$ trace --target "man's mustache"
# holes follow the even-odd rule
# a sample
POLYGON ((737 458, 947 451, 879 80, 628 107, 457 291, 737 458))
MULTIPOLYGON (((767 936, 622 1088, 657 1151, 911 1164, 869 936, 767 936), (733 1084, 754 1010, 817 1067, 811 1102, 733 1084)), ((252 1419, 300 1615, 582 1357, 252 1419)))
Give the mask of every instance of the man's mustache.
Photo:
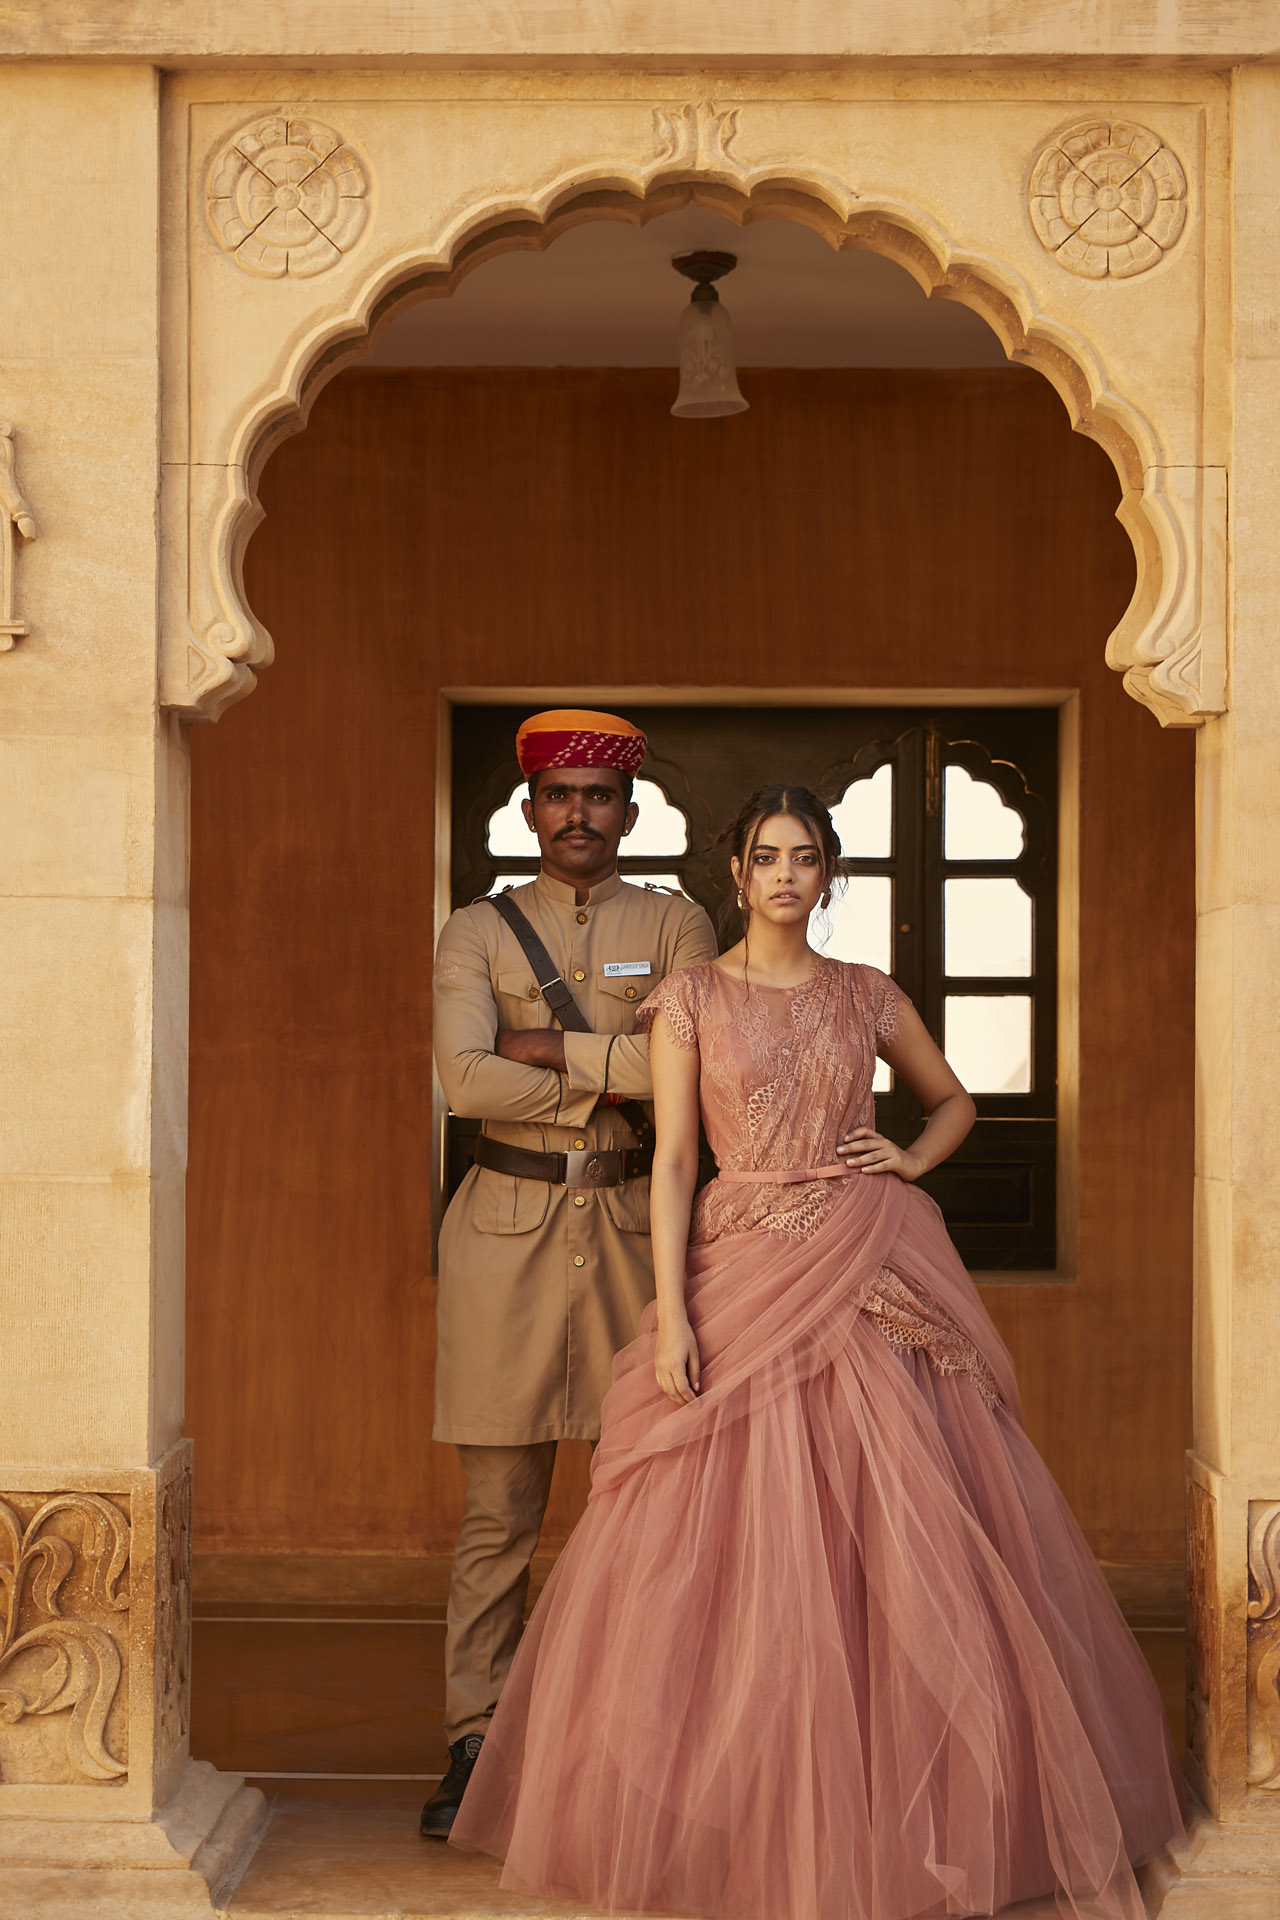
POLYGON ((604 836, 585 824, 571 823, 555 834, 552 838, 557 841, 572 835, 591 837, 603 841, 604 836))

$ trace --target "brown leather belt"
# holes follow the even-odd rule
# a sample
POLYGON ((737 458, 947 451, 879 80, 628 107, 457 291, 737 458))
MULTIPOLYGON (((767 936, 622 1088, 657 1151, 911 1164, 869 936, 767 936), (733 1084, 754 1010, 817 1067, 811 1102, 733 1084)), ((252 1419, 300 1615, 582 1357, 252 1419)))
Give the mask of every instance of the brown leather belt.
POLYGON ((593 1188, 613 1187, 650 1173, 653 1161, 652 1149, 575 1149, 564 1152, 539 1152, 505 1144, 482 1134, 477 1139, 474 1159, 478 1166, 517 1177, 540 1180, 551 1184, 593 1188))

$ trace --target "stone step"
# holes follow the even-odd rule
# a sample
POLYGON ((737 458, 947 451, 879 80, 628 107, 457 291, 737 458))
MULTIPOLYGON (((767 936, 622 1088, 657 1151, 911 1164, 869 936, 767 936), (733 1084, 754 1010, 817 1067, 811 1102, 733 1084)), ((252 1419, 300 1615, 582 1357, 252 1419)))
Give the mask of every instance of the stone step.
MULTIPOLYGON (((226 1920, 428 1920, 605 1920, 579 1905, 562 1905, 501 1889, 499 1864, 485 1856, 464 1853, 437 1841, 422 1841, 416 1830, 419 1794, 402 1784, 387 1785, 380 1804, 358 1804, 282 1791, 273 1796, 271 1819, 261 1845, 224 1910, 226 1920)), ((1028 1903, 1007 1911, 999 1920, 1060 1920, 1052 1900, 1028 1903)))

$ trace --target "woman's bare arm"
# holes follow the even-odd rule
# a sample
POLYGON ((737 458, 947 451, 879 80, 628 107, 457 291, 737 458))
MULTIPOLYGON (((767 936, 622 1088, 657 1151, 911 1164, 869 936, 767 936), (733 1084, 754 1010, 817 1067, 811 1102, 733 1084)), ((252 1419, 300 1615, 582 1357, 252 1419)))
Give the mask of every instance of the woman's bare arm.
POLYGON ((883 1059, 908 1083, 928 1115, 926 1126, 910 1148, 901 1148, 870 1128, 855 1128, 836 1149, 838 1157, 864 1172, 891 1173, 912 1182, 953 1153, 970 1131, 976 1117, 975 1104, 932 1039, 914 1007, 903 1004, 895 1037, 881 1049, 883 1059))
POLYGON ((651 1032, 650 1047, 657 1139, 651 1185, 651 1227, 658 1323, 655 1369, 659 1387, 677 1404, 693 1400, 700 1378, 699 1354, 685 1309, 685 1270, 692 1202, 697 1180, 699 1137, 699 1056, 696 1050, 679 1048, 671 1037, 666 1016, 659 1013, 651 1032))

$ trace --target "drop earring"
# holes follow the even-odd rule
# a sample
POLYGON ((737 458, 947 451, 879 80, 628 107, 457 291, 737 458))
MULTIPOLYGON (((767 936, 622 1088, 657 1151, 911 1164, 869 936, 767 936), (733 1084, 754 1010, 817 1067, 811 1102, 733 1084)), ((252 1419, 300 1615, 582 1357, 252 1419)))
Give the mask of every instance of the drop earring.
POLYGON ((737 905, 739 909, 745 909, 745 901, 743 891, 739 887, 737 894, 737 905))

